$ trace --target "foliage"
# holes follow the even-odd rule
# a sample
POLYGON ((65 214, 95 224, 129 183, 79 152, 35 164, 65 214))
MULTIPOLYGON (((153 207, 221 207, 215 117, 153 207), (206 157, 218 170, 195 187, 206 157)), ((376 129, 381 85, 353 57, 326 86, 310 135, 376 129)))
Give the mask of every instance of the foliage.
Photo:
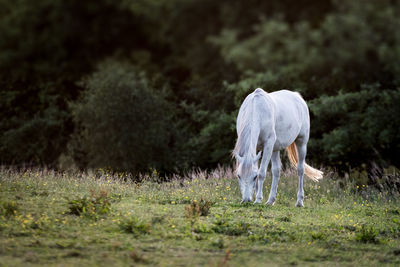
POLYGON ((193 167, 210 168, 231 162, 230 153, 236 137, 235 118, 240 104, 246 95, 259 86, 270 92, 284 88, 299 91, 310 105, 312 128, 308 160, 349 173, 353 169, 367 169, 370 177, 374 167, 400 166, 397 155, 400 151, 396 132, 400 125, 398 103, 400 82, 400 1, 378 0, 339 1, 335 0, 264 1, 252 0, 121 0, 77 1, 45 0, 38 2, 0 0, 0 160, 1 164, 60 166, 75 165, 81 168, 106 167, 119 171, 146 172, 152 167, 168 173, 193 167))
POLYGON ((349 169, 349 167, 361 166, 368 167, 368 171, 372 169, 372 164, 377 163, 379 167, 391 164, 399 167, 400 163, 397 156, 400 150, 400 140, 397 133, 400 125, 397 114, 400 114, 400 108, 397 104, 400 99, 400 90, 383 90, 378 86, 374 86, 358 92, 340 93, 335 96, 325 96, 317 99, 311 103, 311 110, 313 111, 315 118, 313 122, 313 132, 315 137, 310 144, 310 149, 314 151, 318 156, 318 163, 337 167, 343 170, 349 169))
POLYGON ((212 230, 217 233, 224 234, 230 236, 238 236, 246 234, 248 234, 250 225, 247 223, 242 221, 233 223, 232 222, 228 222, 226 219, 222 218, 217 218, 217 219, 214 223, 212 230))
POLYGON ((77 150, 86 158, 77 158, 76 162, 84 162, 87 158, 89 167, 111 167, 116 170, 129 171, 135 173, 142 171, 147 171, 149 166, 163 170, 172 170, 176 165, 177 154, 176 148, 179 141, 177 133, 175 136, 176 126, 173 114, 173 107, 167 100, 167 91, 154 89, 144 73, 138 72, 132 65, 109 61, 99 66, 99 70, 83 81, 83 85, 87 88, 79 102, 74 103, 71 107, 75 121, 80 127, 74 138, 73 155, 78 155, 77 150))
POLYGON ((90 190, 90 196, 86 196, 76 199, 68 201, 69 213, 71 214, 81 216, 85 216, 91 218, 98 219, 102 215, 109 213, 111 210, 111 205, 112 199, 106 191, 102 190, 96 194, 94 190, 90 190))
POLYGON ((125 220, 121 222, 120 226, 121 228, 124 232, 132 234, 137 237, 143 234, 147 234, 151 233, 151 228, 150 224, 140 221, 139 219, 135 217, 130 217, 132 218, 125 219, 125 220))
POLYGON ((4 216, 8 217, 13 216, 17 214, 19 208, 15 201, 6 201, 4 202, 0 202, 0 216, 4 216))
POLYGON ((211 38, 212 42, 220 47, 221 53, 227 61, 235 64, 242 73, 241 80, 235 83, 227 84, 227 89, 235 94, 237 105, 252 88, 262 87, 269 91, 285 88, 300 91, 306 100, 315 99, 311 103, 312 120, 311 145, 309 151, 309 158, 321 164, 335 167, 345 172, 352 168, 366 166, 370 168, 373 161, 381 166, 392 164, 398 165, 396 154, 400 153, 396 132, 400 125, 400 119, 394 115, 400 113, 397 107, 399 82, 400 36, 396 33, 392 34, 400 24, 398 14, 398 1, 391 6, 388 1, 360 1, 339 2, 335 3, 335 10, 324 17, 318 26, 313 25, 308 21, 298 21, 292 25, 280 16, 262 20, 254 26, 254 33, 245 38, 240 38, 241 32, 234 28, 223 30, 220 35, 211 38))
POLYGON ((186 206, 185 207, 185 217, 189 219, 201 216, 207 216, 209 213, 212 203, 211 201, 207 201, 207 200, 202 199, 199 201, 193 200, 192 203, 186 206))
POLYGON ((378 231, 372 226, 366 227, 368 226, 362 225, 361 229, 360 230, 356 235, 356 240, 360 242, 367 243, 379 243, 379 239, 377 238, 378 234, 378 231))
POLYGON ((0 0, 0 33, 1 37, 0 46, 0 112, 1 116, 0 133, 0 162, 8 164, 32 163, 55 166, 59 155, 66 150, 66 145, 73 128, 70 113, 67 108, 67 101, 75 100, 81 89, 76 83, 82 76, 91 71, 93 64, 109 53, 114 53, 116 49, 123 51, 127 46, 131 47, 139 40, 145 39, 138 30, 135 34, 122 34, 133 30, 141 23, 129 12, 119 6, 122 1, 78 1, 46 0, 35 3, 25 0, 12 1, 0 0))

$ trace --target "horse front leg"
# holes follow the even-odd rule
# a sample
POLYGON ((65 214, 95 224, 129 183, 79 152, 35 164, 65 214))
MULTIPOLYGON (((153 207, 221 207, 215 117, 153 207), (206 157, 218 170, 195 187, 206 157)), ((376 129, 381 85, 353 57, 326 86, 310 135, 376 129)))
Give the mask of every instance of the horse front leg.
POLYGON ((269 162, 271 158, 273 147, 273 142, 272 144, 268 144, 264 146, 263 152, 263 156, 261 162, 258 174, 257 184, 256 191, 256 199, 254 203, 261 203, 263 198, 263 186, 266 176, 266 174, 269 162))
POLYGON ((278 182, 279 180, 281 165, 280 156, 280 152, 278 151, 276 151, 272 153, 271 163, 272 177, 272 183, 268 200, 266 203, 266 204, 271 205, 273 205, 276 199, 278 182))

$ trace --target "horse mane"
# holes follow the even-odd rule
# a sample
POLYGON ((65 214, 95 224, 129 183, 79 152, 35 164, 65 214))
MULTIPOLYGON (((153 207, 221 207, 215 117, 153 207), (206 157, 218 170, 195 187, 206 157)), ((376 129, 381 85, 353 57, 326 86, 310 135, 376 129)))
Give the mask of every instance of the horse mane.
POLYGON ((238 136, 232 155, 234 155, 234 153, 236 153, 242 156, 243 156, 245 148, 250 146, 251 126, 251 120, 245 120, 240 126, 240 128, 238 136))
MULTIPOLYGON (((254 145, 256 146, 258 144, 252 144, 251 141, 252 126, 254 118, 254 104, 253 102, 256 96, 259 96, 259 94, 254 94, 245 107, 244 106, 243 113, 243 119, 240 121, 238 137, 234 148, 232 154, 233 157, 236 152, 239 155, 243 156, 245 152, 245 149, 251 147, 249 146, 254 145)), ((254 93, 258 93, 257 89, 254 93)))

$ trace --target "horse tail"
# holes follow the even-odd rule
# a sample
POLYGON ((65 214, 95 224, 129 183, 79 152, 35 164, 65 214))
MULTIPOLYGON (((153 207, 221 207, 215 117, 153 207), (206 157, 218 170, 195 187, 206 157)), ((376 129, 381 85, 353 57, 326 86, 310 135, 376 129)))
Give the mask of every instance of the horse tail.
MULTIPOLYGON (((312 167, 305 163, 305 175, 312 180, 316 182, 323 178, 323 172, 312 167)), ((288 147, 287 146, 288 157, 290 162, 293 167, 297 168, 298 162, 298 155, 297 148, 294 142, 288 147)))

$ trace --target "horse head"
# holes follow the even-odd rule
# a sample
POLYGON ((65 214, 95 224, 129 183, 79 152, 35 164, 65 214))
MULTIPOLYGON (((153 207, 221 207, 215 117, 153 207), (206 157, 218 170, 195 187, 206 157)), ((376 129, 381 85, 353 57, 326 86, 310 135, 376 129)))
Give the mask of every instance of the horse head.
POLYGON ((251 202, 253 198, 253 194, 256 187, 257 178, 258 170, 258 161, 262 155, 260 151, 255 157, 248 154, 241 157, 236 151, 234 154, 237 161, 237 168, 236 172, 238 176, 238 179, 242 195, 242 203, 251 202))

